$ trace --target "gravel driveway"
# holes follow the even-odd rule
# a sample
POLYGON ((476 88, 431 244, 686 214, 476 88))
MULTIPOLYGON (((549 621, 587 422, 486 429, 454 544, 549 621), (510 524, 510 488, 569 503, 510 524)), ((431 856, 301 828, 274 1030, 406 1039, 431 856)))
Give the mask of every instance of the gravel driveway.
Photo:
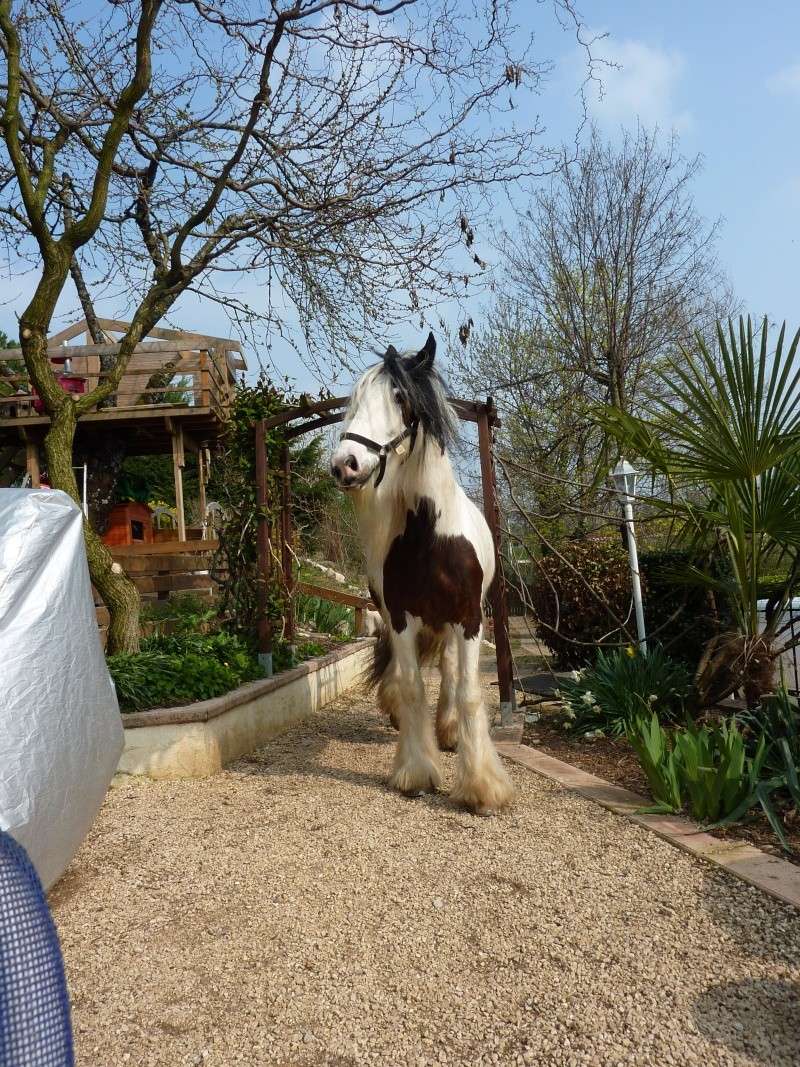
MULTIPOLYGON (((454 809, 446 796, 408 800, 385 789, 394 738, 367 701, 353 696, 210 780, 163 783, 132 780, 111 792, 88 841, 52 896, 72 993, 79 1067, 275 1064, 283 1067, 428 1064, 641 1065, 795 1065, 800 1063, 800 915, 737 881, 703 865, 635 826, 521 768, 509 767, 518 790, 517 806, 505 816, 483 820, 454 809)), ((452 780, 452 757, 444 756, 446 784, 452 780)))

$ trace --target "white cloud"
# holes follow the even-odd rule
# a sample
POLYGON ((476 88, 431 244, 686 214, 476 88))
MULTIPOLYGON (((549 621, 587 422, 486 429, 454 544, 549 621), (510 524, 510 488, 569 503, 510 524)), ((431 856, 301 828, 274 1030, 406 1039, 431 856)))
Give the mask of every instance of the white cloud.
POLYGON ((778 95, 792 95, 800 97, 800 63, 794 63, 780 69, 767 79, 766 84, 769 91, 778 95))
POLYGON ((606 39, 597 43, 595 50, 599 57, 615 65, 599 69, 599 75, 602 86, 589 86, 588 100, 591 113, 601 122, 627 125, 637 119, 647 126, 684 132, 693 125, 693 118, 689 110, 680 108, 677 101, 678 91, 685 67, 685 61, 681 55, 632 39, 622 40, 606 39))

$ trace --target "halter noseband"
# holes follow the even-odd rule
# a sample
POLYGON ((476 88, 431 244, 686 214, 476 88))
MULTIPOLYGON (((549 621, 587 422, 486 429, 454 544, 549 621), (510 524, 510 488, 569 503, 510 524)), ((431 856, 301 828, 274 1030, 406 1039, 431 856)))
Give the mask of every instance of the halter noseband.
POLYGON ((411 426, 406 426, 404 430, 383 446, 356 433, 347 432, 341 435, 340 441, 351 440, 361 444, 379 457, 378 476, 375 482, 375 489, 379 486, 384 477, 387 457, 390 451, 396 450, 403 441, 410 437, 411 441, 410 451, 413 451, 419 422, 415 419, 411 426))

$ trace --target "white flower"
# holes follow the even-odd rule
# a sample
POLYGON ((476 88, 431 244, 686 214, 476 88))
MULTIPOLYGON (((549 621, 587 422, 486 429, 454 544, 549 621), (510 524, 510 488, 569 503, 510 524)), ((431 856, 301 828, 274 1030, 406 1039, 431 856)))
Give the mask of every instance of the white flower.
POLYGON ((582 679, 582 672, 576 670, 572 670, 571 675, 573 681, 578 682, 582 679))
POLYGON ((658 699, 658 695, 656 694, 650 694, 648 698, 649 703, 651 704, 655 703, 658 699))
POLYGON ((594 695, 591 691, 587 691, 583 694, 582 698, 582 702, 588 705, 592 705, 595 703, 595 699, 594 695))

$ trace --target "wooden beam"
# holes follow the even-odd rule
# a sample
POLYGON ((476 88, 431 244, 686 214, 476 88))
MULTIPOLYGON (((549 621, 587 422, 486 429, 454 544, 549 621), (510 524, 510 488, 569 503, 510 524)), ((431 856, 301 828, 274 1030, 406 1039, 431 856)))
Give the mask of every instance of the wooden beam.
POLYGON ((197 451, 198 479, 198 499, 203 538, 207 538, 208 532, 206 525, 206 480, 205 457, 205 449, 201 446, 197 451))
POLYGON ((33 488, 40 488, 41 482, 40 473, 39 447, 37 442, 32 440, 26 440, 26 470, 31 479, 31 484, 33 488))
POLYGON ((497 502, 495 472, 492 450, 491 400, 487 400, 486 406, 477 417, 482 485, 485 517, 492 536, 495 560, 495 575, 489 591, 492 608, 502 725, 508 725, 512 714, 514 698, 513 681, 513 666, 508 625, 506 592, 502 564, 498 506, 497 502))
POLYGON ((110 546, 110 552, 114 560, 129 556, 164 555, 212 555, 219 546, 219 542, 215 540, 205 540, 197 539, 184 542, 172 541, 145 543, 136 543, 131 545, 117 546, 110 546))
POLYGON ((64 342, 73 339, 80 334, 88 331, 88 325, 85 318, 60 331, 48 339, 48 346, 60 345, 64 342))
POLYGON ((182 472, 185 462, 183 443, 183 432, 180 423, 175 424, 169 423, 172 427, 172 442, 173 464, 176 504, 176 512, 178 527, 178 537, 181 542, 186 542, 186 529, 184 505, 182 472))
POLYGON ((272 566, 268 511, 269 506, 268 469, 265 420, 261 419, 255 424, 255 451, 256 501, 258 509, 257 530, 257 566, 256 587, 258 606, 257 631, 258 641, 258 658, 267 676, 272 676, 272 625, 268 614, 269 592, 269 584, 272 566))
MULTIPOLYGON (((166 340, 175 340, 184 342, 195 343, 196 347, 206 348, 216 346, 233 351, 241 351, 241 344, 237 339, 223 338, 191 332, 159 327, 153 327, 146 336, 166 340)), ((120 320, 99 318, 98 323, 101 329, 121 333, 126 333, 131 323, 120 320)))
POLYGON ((290 645, 294 645, 295 633, 295 624, 292 598, 293 586, 293 573, 291 543, 292 532, 291 515, 291 464, 288 446, 284 444, 281 449, 282 484, 281 489, 281 557, 285 588, 287 599, 285 622, 285 633, 286 639, 290 645))
POLYGON ((299 580, 295 585, 295 591, 311 596, 359 609, 375 609, 375 604, 371 599, 351 592, 319 585, 299 580))
MULTIPOLYGON (((118 355, 122 347, 121 343, 106 343, 102 344, 63 345, 59 346, 48 345, 47 352, 48 358, 72 358, 84 356, 109 356, 118 355)), ((138 342, 134 347, 133 353, 160 353, 180 355, 181 351, 187 351, 186 345, 164 340, 138 342)))

